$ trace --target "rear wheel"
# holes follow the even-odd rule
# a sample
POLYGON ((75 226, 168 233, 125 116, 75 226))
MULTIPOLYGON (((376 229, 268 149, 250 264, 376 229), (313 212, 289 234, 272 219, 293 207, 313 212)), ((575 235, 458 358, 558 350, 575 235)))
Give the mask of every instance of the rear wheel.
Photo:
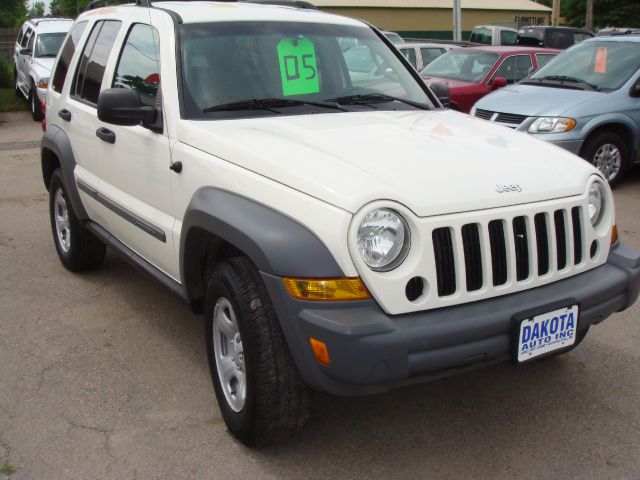
POLYGON ((208 283, 205 306, 206 342, 211 375, 221 414, 229 430, 246 445, 255 446, 277 443, 291 437, 301 429, 309 417, 311 394, 309 389, 303 382, 295 366, 268 295, 257 270, 246 257, 236 257, 220 263, 214 268, 208 283))
POLYGON ((599 169, 612 187, 620 182, 626 172, 629 162, 629 149, 621 136, 613 132, 609 132, 605 131, 597 134, 588 140, 583 149, 581 156, 599 169))
POLYGON ((59 169, 53 173, 49 191, 50 218, 55 247, 61 261, 66 268, 71 271, 79 271, 95 269, 102 265, 106 252, 106 246, 96 237, 79 223, 68 200, 59 169))
POLYGON ((36 86, 32 85, 29 96, 29 101, 32 117, 34 121, 40 121, 43 119, 43 115, 40 102, 38 96, 36 86))

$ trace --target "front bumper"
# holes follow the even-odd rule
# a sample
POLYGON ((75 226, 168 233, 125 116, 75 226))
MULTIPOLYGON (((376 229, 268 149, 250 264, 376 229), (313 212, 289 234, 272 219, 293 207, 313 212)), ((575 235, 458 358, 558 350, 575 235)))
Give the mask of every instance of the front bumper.
POLYGON ((374 301, 326 304, 293 300, 286 291, 281 278, 264 273, 262 275, 278 315, 296 364, 304 379, 313 388, 337 395, 355 395, 379 392, 394 387, 447 376, 510 358, 513 349, 512 328, 514 318, 523 312, 539 309, 543 311, 546 305, 581 304, 578 328, 582 330, 602 321, 611 314, 625 309, 635 302, 640 291, 640 252, 619 244, 612 248, 607 263, 590 271, 542 287, 473 303, 404 315, 390 316, 384 313, 374 301), (308 340, 311 336, 326 343, 332 361, 330 367, 316 363, 308 340))

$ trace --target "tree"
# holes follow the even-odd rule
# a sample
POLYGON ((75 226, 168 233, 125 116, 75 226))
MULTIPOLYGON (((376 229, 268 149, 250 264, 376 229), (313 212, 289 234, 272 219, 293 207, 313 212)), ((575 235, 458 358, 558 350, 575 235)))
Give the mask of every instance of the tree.
POLYGON ((27 13, 27 8, 23 0, 0 0, 0 23, 0 27, 6 28, 19 27, 25 20, 27 13))
MULTIPOLYGON (((611 26, 626 27, 637 27, 640 23, 640 2, 637 0, 594 0, 594 28, 598 29, 611 26)), ((567 23, 572 26, 580 27, 585 25, 586 15, 586 0, 561 0, 562 15, 567 23)))
POLYGON ((32 18, 39 17, 43 17, 44 15, 45 10, 45 6, 43 1, 37 0, 32 6, 29 10, 28 13, 28 17, 32 18))

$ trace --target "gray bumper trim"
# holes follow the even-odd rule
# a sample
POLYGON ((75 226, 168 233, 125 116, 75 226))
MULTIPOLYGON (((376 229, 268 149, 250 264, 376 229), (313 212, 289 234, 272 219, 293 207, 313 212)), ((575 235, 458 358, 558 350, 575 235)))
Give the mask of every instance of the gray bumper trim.
POLYGON ((350 395, 374 393, 405 384, 445 376, 509 358, 512 352, 512 327, 515 316, 531 310, 544 311, 548 305, 580 304, 579 329, 584 329, 633 304, 640 293, 640 253, 623 245, 618 245, 613 248, 605 265, 579 275, 538 288, 473 303, 405 315, 391 316, 384 313, 374 301, 334 304, 325 304, 295 301, 288 295, 279 277, 262 274, 268 289, 297 365, 306 382, 316 389, 339 395, 350 395), (307 340, 311 336, 323 340, 328 346, 332 361, 331 366, 325 367, 315 362, 307 340))

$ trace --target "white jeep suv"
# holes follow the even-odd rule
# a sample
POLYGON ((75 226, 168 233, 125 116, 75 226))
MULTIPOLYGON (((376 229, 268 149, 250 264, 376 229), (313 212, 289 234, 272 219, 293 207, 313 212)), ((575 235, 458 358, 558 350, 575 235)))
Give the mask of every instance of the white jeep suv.
POLYGON ((42 105, 46 99, 46 94, 49 80, 54 62, 59 49, 66 35, 73 23, 73 19, 53 17, 49 18, 36 18, 26 21, 19 30, 13 58, 15 87, 17 96, 24 96, 29 102, 33 119, 37 121, 42 120, 42 105))
MULTIPOLYGON (((42 141, 42 172, 50 197, 51 226, 56 250, 64 266, 73 271, 100 267, 108 246, 184 299, 206 320, 206 342, 213 384, 223 418, 232 433, 249 445, 270 443, 293 435, 308 419, 311 388, 339 395, 367 394, 464 371, 508 359, 517 364, 568 351, 580 342, 591 326, 634 303, 640 288, 640 255, 617 240, 612 192, 598 171, 572 154, 521 134, 443 108, 435 94, 380 32, 360 21, 306 9, 238 3, 164 2, 93 9, 78 17, 57 59, 47 98, 47 129, 42 141), (364 46, 378 67, 364 77, 345 60, 344 44, 364 46)), ((446 90, 435 85, 444 102, 446 90)))

